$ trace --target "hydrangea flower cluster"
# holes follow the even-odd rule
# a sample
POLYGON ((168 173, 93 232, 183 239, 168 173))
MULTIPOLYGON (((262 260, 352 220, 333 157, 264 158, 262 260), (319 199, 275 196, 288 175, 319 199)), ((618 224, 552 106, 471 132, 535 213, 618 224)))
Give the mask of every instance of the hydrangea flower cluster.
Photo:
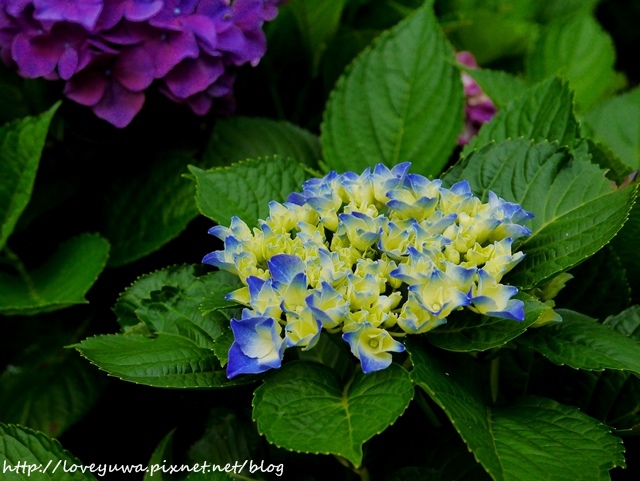
POLYGON ((231 109, 233 105, 232 89, 236 67, 248 63, 256 66, 266 49, 266 41, 262 28, 263 22, 274 19, 280 0, 210 0, 0 0, 0 53, 4 62, 24 77, 65 81, 64 94, 73 101, 92 108, 96 115, 119 128, 128 125, 141 109, 145 100, 145 91, 157 79, 161 92, 174 101, 186 104, 197 114, 203 115, 210 110, 215 100, 223 108, 231 109))
MULTIPOLYGON (((462 132, 458 138, 458 145, 466 145, 474 135, 476 135, 483 124, 490 121, 497 111, 495 106, 489 97, 485 94, 477 83, 470 75, 463 71, 461 74, 464 90, 465 100, 465 125, 462 132)), ((456 59, 462 65, 471 68, 479 68, 474 56, 469 52, 463 51, 456 54, 456 59)))
POLYGON ((391 353, 404 351, 404 345, 396 339, 408 334, 425 333, 446 322, 452 312, 462 309, 497 317, 516 320, 524 320, 523 302, 512 298, 518 291, 516 287, 500 284, 501 278, 523 259, 523 252, 512 253, 513 240, 531 233, 522 223, 533 216, 516 204, 505 201, 491 192, 486 203, 473 195, 467 181, 458 182, 449 189, 442 186, 441 180, 430 180, 420 175, 408 173, 410 163, 402 163, 390 169, 381 164, 360 174, 332 172, 325 177, 307 180, 301 193, 292 193, 285 203, 270 202, 270 216, 253 230, 235 216, 228 227, 215 226, 208 232, 224 241, 224 249, 205 255, 203 262, 236 274, 245 284, 226 298, 245 306, 239 319, 231 319, 234 341, 229 351, 227 373, 229 378, 248 373, 259 373, 280 366, 285 348, 297 346, 307 351, 317 343, 322 329, 341 334, 366 373, 386 368, 392 361, 391 353))

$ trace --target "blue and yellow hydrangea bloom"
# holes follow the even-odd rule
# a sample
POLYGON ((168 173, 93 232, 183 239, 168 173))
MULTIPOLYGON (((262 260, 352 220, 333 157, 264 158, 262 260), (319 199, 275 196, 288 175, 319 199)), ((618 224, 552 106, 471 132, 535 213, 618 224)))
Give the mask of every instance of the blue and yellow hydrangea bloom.
POLYGON ((532 233, 523 223, 534 215, 490 192, 486 203, 473 195, 468 182, 461 181, 446 189, 440 179, 432 180, 409 172, 410 163, 402 163, 390 169, 381 164, 358 175, 350 172, 311 179, 302 186, 302 192, 292 193, 285 203, 269 203, 269 217, 251 230, 240 218, 234 217, 229 227, 215 226, 208 232, 224 241, 224 249, 206 255, 203 262, 234 273, 245 285, 226 297, 244 306, 241 318, 230 320, 234 341, 229 352, 226 376, 263 372, 281 365, 285 349, 296 346, 304 350, 315 347, 323 329, 331 333, 341 333, 365 373, 385 369, 392 361, 392 353, 405 351, 400 339, 407 334, 425 333, 445 323, 452 312, 464 309, 480 314, 519 321, 525 319, 523 302, 513 298, 518 288, 500 283, 503 277, 524 258, 523 252, 511 252, 514 240, 532 233))

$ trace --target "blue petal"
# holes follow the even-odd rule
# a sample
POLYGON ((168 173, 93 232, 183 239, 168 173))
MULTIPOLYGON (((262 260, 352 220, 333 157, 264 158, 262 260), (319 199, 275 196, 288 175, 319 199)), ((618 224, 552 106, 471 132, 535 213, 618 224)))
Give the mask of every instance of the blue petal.
POLYGON ((231 262, 227 262, 225 258, 225 251, 214 251, 204 256, 201 263, 212 265, 221 269, 234 272, 236 266, 231 262))
POLYGON ((391 354, 385 353, 387 355, 372 356, 368 356, 362 351, 358 349, 360 354, 359 359, 360 357, 362 371, 366 374, 387 368, 391 364, 392 360, 391 354))
POLYGON ((264 372, 272 368, 278 368, 279 366, 269 366, 265 364, 261 364, 259 359, 246 356, 242 351, 238 344, 234 342, 228 352, 228 361, 226 371, 227 378, 231 379, 241 374, 256 374, 264 372))
POLYGON ((508 301, 506 309, 502 311, 496 312, 487 312, 487 315, 501 318, 514 320, 519 321, 523 321, 525 317, 524 308, 524 302, 516 299, 512 299, 508 301))
POLYGON ((227 227, 220 225, 216 225, 208 230, 208 234, 212 235, 216 237, 221 240, 224 240, 227 236, 231 235, 231 230, 227 227))
POLYGON ((267 263, 272 279, 279 283, 289 284, 296 275, 305 272, 306 266, 305 262, 296 255, 280 254, 272 257, 267 263))

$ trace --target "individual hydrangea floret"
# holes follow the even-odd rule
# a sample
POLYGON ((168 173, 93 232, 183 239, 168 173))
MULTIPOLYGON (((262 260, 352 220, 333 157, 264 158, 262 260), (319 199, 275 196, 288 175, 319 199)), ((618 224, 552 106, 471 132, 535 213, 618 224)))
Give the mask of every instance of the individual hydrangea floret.
POLYGON ((25 77, 65 81, 64 94, 73 101, 91 108, 97 116, 118 127, 125 127, 140 112, 145 100, 145 92, 152 84, 173 101, 188 105, 196 114, 204 115, 214 107, 220 111, 230 111, 234 105, 232 92, 236 68, 247 63, 255 66, 267 50, 262 25, 277 16, 277 6, 284 0, 0 0, 0 54, 4 63, 25 77))
MULTIPOLYGON (((477 83, 469 74, 463 71, 461 77, 463 83, 465 99, 465 125, 462 132, 458 137, 458 145, 466 145, 474 135, 476 135, 483 124, 489 122, 496 113, 497 110, 494 104, 477 83)), ((473 55, 467 51, 457 52, 456 59, 461 65, 468 68, 475 69, 479 67, 473 55)))
POLYGON ((227 299, 245 306, 241 318, 230 321, 235 338, 228 355, 227 375, 231 378, 241 374, 262 372, 280 365, 286 348, 297 347, 306 350, 315 347, 322 331, 342 335, 365 373, 386 368, 392 361, 392 353, 404 352, 403 335, 425 333, 447 322, 452 313, 465 309, 474 313, 519 321, 524 320, 524 302, 514 298, 519 289, 501 283, 502 278, 524 258, 523 252, 512 252, 514 240, 532 233, 523 223, 534 216, 515 203, 507 202, 490 191, 487 203, 473 195, 469 182, 461 181, 446 189, 441 180, 433 180, 408 172, 410 163, 402 163, 390 169, 381 164, 360 174, 332 172, 323 178, 309 180, 283 204, 270 202, 270 216, 252 229, 235 216, 229 227, 215 226, 209 232, 224 241, 224 249, 205 255, 203 262, 231 272, 239 277, 244 286, 227 295, 227 299))

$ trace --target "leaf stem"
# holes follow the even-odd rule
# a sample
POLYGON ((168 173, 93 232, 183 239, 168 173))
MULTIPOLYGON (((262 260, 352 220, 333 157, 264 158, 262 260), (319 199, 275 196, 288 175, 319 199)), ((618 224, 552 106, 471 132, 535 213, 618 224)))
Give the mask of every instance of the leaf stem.
POLYGON ((491 399, 493 404, 495 404, 497 400, 498 396, 499 384, 499 365, 500 357, 496 356, 491 360, 490 367, 490 379, 491 399))
POLYGON ((8 245, 5 245, 4 250, 7 258, 11 264, 16 270, 21 278, 24 282, 32 299, 39 303, 43 302, 42 298, 39 296, 30 276, 21 260, 19 258, 9 247, 8 245))
POLYGON ((347 459, 340 455, 334 454, 334 456, 340 464, 348 468, 352 471, 359 476, 361 481, 369 481, 370 477, 367 468, 363 465, 357 468, 347 459))
POLYGON ((417 390, 415 399, 418 405, 425 415, 429 421, 434 427, 438 428, 442 427, 442 425, 425 397, 424 392, 420 390, 417 390))

